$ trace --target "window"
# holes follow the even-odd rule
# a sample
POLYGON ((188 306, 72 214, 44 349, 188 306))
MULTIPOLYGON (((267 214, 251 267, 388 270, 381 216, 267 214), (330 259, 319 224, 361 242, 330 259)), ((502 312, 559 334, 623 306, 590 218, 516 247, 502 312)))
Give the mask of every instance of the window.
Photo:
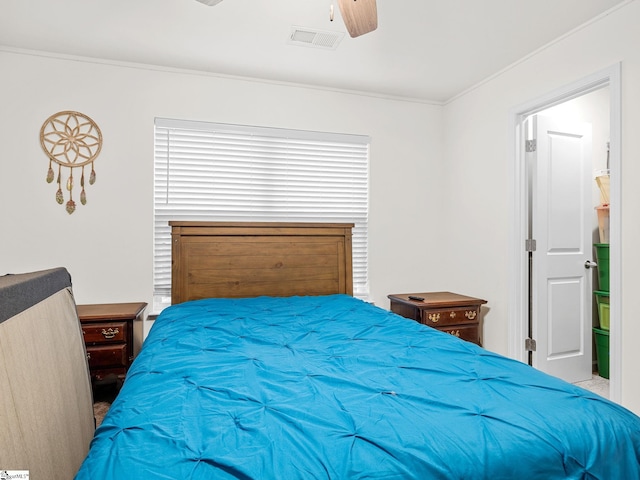
POLYGON ((354 295, 366 299, 368 295, 367 244, 369 137, 356 135, 326 133, 163 119, 155 119, 154 203, 154 311, 159 311, 170 302, 171 274, 171 242, 169 220, 343 222, 354 222, 353 245, 354 295))

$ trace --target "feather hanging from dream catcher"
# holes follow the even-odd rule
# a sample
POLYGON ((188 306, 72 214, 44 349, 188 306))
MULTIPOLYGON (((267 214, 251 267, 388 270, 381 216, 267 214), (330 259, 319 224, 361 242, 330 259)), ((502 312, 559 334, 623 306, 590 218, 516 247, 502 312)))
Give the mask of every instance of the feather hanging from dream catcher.
POLYGON ((69 168, 68 175, 64 183, 66 189, 69 193, 69 199, 66 203, 66 210, 70 215, 75 211, 76 205, 73 199, 74 177, 74 169, 80 170, 80 201, 82 205, 86 205, 85 176, 85 167, 91 166, 88 181, 90 185, 94 184, 96 177, 94 162, 100 152, 102 145, 102 134, 97 124, 90 118, 82 113, 71 111, 61 111, 48 118, 42 126, 40 134, 41 146, 49 158, 49 167, 46 179, 48 183, 52 183, 55 177, 58 188, 55 196, 57 203, 64 204, 63 181, 63 167, 69 168), (57 174, 53 169, 57 165, 57 174))

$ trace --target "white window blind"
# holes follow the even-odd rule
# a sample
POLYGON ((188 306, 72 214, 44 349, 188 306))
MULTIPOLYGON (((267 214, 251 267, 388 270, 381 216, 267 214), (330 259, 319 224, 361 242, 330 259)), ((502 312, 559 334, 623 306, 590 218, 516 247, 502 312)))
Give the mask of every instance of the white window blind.
POLYGON ((155 119, 154 201, 154 294, 156 298, 154 309, 158 310, 170 303, 171 273, 171 242, 169 220, 354 222, 353 239, 353 261, 354 295, 366 299, 368 294, 367 248, 369 136, 339 134, 164 119, 155 119))

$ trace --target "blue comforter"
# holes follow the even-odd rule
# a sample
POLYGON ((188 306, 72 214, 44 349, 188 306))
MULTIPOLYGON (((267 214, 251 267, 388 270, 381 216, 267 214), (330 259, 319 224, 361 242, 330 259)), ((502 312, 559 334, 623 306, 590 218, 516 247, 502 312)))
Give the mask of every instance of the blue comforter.
POLYGON ((319 297, 211 299, 185 303, 167 308, 156 321, 119 394, 97 432, 77 478, 94 480, 111 479, 422 479, 640 479, 640 419, 627 410, 596 395, 454 337, 345 295, 319 297))

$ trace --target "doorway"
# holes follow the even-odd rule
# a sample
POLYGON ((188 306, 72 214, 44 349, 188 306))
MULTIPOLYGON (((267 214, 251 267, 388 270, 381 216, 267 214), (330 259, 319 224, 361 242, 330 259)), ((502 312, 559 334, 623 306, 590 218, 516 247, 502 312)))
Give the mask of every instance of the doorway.
MULTIPOLYGON (((563 104, 599 91, 607 92, 610 113, 608 120, 610 148, 611 189, 610 242, 610 283, 611 287, 610 308, 611 333, 610 338, 610 399, 620 402, 621 387, 619 383, 621 354, 620 319, 620 213, 620 65, 616 65, 575 83, 559 89, 545 96, 514 108, 510 113, 510 130, 513 134, 509 140, 512 180, 512 216, 513 234, 511 240, 511 260, 509 304, 509 356, 529 364, 529 355, 535 356, 536 352, 531 353, 526 349, 531 347, 529 332, 530 308, 534 301, 529 292, 530 281, 529 268, 530 255, 526 248, 530 226, 529 222, 530 214, 527 182, 530 177, 526 161, 527 119, 544 111, 553 112, 552 107, 559 108, 563 104)), ((602 142, 597 141, 594 157, 600 156, 602 142)), ((544 361, 540 366, 534 358, 532 364, 545 371, 544 361)), ((545 343, 548 339, 548 331, 544 331, 545 343)))
MULTIPOLYGON (((529 260, 529 317, 528 334, 531 339, 528 351, 529 363, 538 369, 573 383, 591 380, 593 367, 592 336, 592 290, 593 231, 597 226, 592 190, 594 164, 592 111, 601 109, 585 108, 597 102, 589 100, 595 95, 602 98, 602 89, 532 115, 526 121, 531 127, 529 146, 526 150, 528 215, 530 245, 527 249, 529 260)), ((606 138, 608 142, 609 108, 605 103, 606 138)))

